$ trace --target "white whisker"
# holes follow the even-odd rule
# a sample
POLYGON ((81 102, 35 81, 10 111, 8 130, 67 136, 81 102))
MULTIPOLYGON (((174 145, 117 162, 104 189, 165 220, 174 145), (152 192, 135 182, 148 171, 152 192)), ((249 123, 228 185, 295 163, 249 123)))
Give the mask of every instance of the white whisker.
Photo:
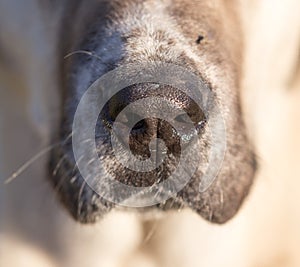
POLYGON ((66 159, 67 155, 64 155, 59 161, 56 166, 52 174, 54 175, 52 176, 56 176, 57 173, 64 160, 66 159))
POLYGON ((24 164, 15 172, 7 179, 5 180, 4 184, 6 185, 10 183, 14 180, 21 174, 26 170, 35 162, 43 156, 47 154, 50 151, 56 146, 59 144, 55 144, 48 147, 47 147, 38 153, 28 161, 24 164))
POLYGON ((86 184, 86 180, 85 182, 84 180, 80 188, 78 195, 78 199, 77 214, 78 219, 80 214, 82 207, 83 201, 81 201, 81 197, 83 193, 84 188, 86 184))
POLYGON ((66 59, 74 55, 79 54, 83 54, 96 58, 101 61, 103 60, 100 57, 94 53, 90 51, 82 50, 76 50, 78 51, 71 52, 64 57, 64 59, 66 59))
POLYGON ((38 160, 43 156, 50 152, 51 150, 60 145, 63 144, 71 138, 73 134, 73 132, 71 132, 63 141, 53 144, 45 148, 39 152, 29 160, 26 162, 15 172, 8 178, 4 181, 5 186, 13 181, 25 171, 34 163, 38 160))

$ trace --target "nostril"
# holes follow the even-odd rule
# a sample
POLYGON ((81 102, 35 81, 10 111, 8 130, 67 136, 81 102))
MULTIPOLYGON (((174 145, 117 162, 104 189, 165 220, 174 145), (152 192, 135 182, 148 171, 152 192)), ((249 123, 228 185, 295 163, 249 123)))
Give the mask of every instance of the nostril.
POLYGON ((189 123, 189 122, 186 117, 186 113, 182 114, 181 114, 177 116, 176 115, 175 121, 181 123, 189 123))
POLYGON ((147 129, 147 125, 145 120, 141 120, 139 121, 133 126, 132 130, 135 131, 145 130, 147 129))
POLYGON ((200 135, 202 131, 206 124, 206 119, 204 115, 205 114, 198 115, 200 114, 194 114, 191 116, 190 117, 187 113, 183 113, 178 115, 174 118, 175 125, 176 124, 180 130, 191 131, 197 130, 194 132, 200 135))
POLYGON ((139 115, 136 113, 132 112, 129 112, 125 113, 121 113, 118 117, 118 121, 130 129, 134 132, 135 131, 146 130, 147 128, 147 124, 145 120, 139 115))
POLYGON ((104 107, 101 113, 101 118, 105 125, 111 130, 115 122, 120 123, 125 127, 131 129, 132 133, 137 133, 142 130, 145 131, 147 130, 147 122, 136 112, 130 109, 124 110, 133 100, 129 97, 125 97, 127 96, 117 94, 113 97, 110 100, 104 107))
POLYGON ((111 110, 106 110, 106 112, 103 112, 102 116, 102 120, 106 126, 107 127, 111 130, 113 129, 114 123, 121 123, 122 127, 128 129, 130 129, 131 134, 137 135, 138 134, 144 134, 148 129, 149 128, 147 123, 145 119, 144 119, 138 114, 134 112, 123 112, 121 111, 115 112, 115 108, 112 113, 111 110))

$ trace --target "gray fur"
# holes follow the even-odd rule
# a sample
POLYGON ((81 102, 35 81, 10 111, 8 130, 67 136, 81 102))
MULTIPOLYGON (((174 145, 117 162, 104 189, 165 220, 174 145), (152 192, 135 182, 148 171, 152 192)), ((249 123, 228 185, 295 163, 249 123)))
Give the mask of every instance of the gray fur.
MULTIPOLYGON (((74 113, 82 95, 89 86, 100 76, 116 67, 126 63, 141 63, 149 61, 161 61, 180 65, 199 75, 216 95, 224 118, 227 132, 226 145, 227 149, 224 161, 218 176, 213 185, 205 193, 199 193, 199 185, 203 169, 203 163, 199 162, 199 169, 190 182, 175 198, 154 207, 161 209, 175 209, 190 207, 207 220, 217 223, 224 223, 234 216, 248 193, 256 170, 256 162, 251 144, 248 140, 240 106, 240 91, 243 39, 239 27, 239 19, 235 12, 238 3, 234 1, 183 1, 179 0, 151 1, 128 0, 124 1, 92 1, 73 2, 73 10, 62 21, 63 28, 59 50, 61 58, 73 51, 87 51, 91 53, 76 53, 61 61, 61 92, 63 100, 61 108, 61 124, 59 130, 53 138, 63 142, 61 146, 53 152, 50 165, 51 173, 60 164, 58 171, 50 178, 64 204, 77 221, 84 222, 94 222, 115 206, 101 198, 86 185, 75 166, 70 137, 74 113), (197 43, 198 35, 205 37, 201 42, 197 43)), ((142 186, 167 176, 175 165, 170 156, 162 169, 148 175, 131 173, 116 162, 108 142, 98 150, 108 171, 114 174, 116 178, 124 183, 142 186)), ((209 146, 209 135, 205 133, 199 137, 202 157, 206 159, 209 146)), ((100 123, 97 134, 104 133, 103 140, 108 140, 109 134, 100 123)), ((138 92, 147 92, 150 87, 140 86, 138 92)), ((172 97, 177 97, 175 92, 172 97)))

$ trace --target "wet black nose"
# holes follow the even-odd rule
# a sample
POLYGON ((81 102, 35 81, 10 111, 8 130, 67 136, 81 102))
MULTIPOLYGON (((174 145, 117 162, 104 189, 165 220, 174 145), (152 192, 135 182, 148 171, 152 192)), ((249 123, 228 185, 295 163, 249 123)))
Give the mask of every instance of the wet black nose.
POLYGON ((130 149, 133 154, 139 156, 143 159, 147 159, 151 156, 151 152, 156 152, 157 148, 153 145, 153 141, 159 139, 163 140, 167 150, 161 152, 165 153, 169 153, 176 154, 180 153, 180 136, 176 133, 176 129, 169 123, 165 121, 158 118, 153 117, 143 118, 135 112, 131 111, 122 114, 117 120, 109 114, 109 120, 118 127, 110 126, 110 132, 114 131, 115 135, 124 146, 125 148, 128 143, 130 149), (126 132, 130 132, 128 140, 126 132), (150 144, 152 141, 152 147, 150 144))
POLYGON ((154 90, 147 88, 149 90, 141 90, 140 87, 136 87, 122 90, 107 103, 102 113, 102 118, 104 125, 108 128, 110 132, 116 130, 114 133, 123 145, 129 144, 129 148, 134 155, 140 156, 144 159, 148 159, 155 148, 152 141, 160 138, 165 144, 166 153, 175 155, 179 155, 182 149, 187 147, 192 138, 200 133, 205 122, 205 118, 198 106, 185 96, 173 90, 166 89, 154 90), (159 100, 151 105, 138 105, 133 109, 125 107, 149 96, 153 96, 161 98, 170 102, 170 108, 166 111, 167 115, 165 119, 157 118, 153 113, 154 105, 156 109, 160 109, 160 105, 159 100), (191 121, 193 124, 191 127, 191 121))

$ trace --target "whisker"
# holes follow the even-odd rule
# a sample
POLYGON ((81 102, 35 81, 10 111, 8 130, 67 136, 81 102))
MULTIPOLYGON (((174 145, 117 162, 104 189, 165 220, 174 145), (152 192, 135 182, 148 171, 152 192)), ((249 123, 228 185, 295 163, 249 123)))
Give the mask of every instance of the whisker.
POLYGON ((13 181, 21 174, 26 170, 35 162, 43 156, 47 154, 49 152, 55 147, 60 144, 56 144, 49 146, 44 149, 38 153, 24 164, 15 172, 7 179, 4 182, 5 186, 13 181))
POLYGON ((77 218, 79 218, 82 207, 83 201, 81 201, 81 197, 83 193, 84 188, 86 184, 86 181, 84 180, 80 188, 78 195, 78 199, 77 214, 77 218))
POLYGON ((78 175, 77 174, 71 178, 70 181, 71 184, 76 183, 74 182, 78 179, 78 175))
POLYGON ((92 52, 91 51, 83 50, 76 50, 78 51, 74 51, 69 53, 65 56, 64 55, 64 59, 66 59, 74 55, 79 54, 86 54, 86 55, 94 57, 100 60, 102 60, 101 58, 92 52))
POLYGON ((68 53, 65 57, 64 55, 64 60, 65 60, 74 55, 79 54, 84 54, 92 57, 97 59, 98 60, 103 64, 110 67, 112 67, 115 65, 108 63, 104 62, 101 57, 94 52, 85 50, 78 50, 68 53))
POLYGON ((59 161, 56 166, 54 170, 53 171, 52 175, 55 176, 56 176, 57 173, 63 162, 67 157, 67 155, 64 155, 59 161))
POLYGON ((73 135, 74 131, 71 131, 69 135, 62 141, 60 142, 63 144, 65 144, 73 135))
POLYGON ((72 170, 73 174, 75 172, 77 168, 79 163, 84 159, 84 155, 80 156, 78 160, 77 160, 75 165, 74 163, 74 166, 72 170))
MULTIPOLYGON (((63 176, 54 188, 54 192, 56 193, 60 193, 59 192, 63 184, 69 176, 70 172, 71 173, 70 171, 68 172, 64 175, 64 178, 63 176)), ((70 179, 74 179, 76 178, 77 180, 77 173, 75 176, 70 179)))
POLYGON ((4 181, 5 186, 13 181, 25 171, 34 163, 38 160, 43 156, 50 152, 50 151, 56 147, 65 143, 72 137, 73 133, 72 131, 64 140, 54 144, 50 145, 39 152, 29 160, 23 164, 20 168, 4 181))
POLYGON ((69 53, 65 56, 64 55, 64 59, 67 59, 72 56, 78 54, 83 54, 93 57, 97 59, 103 63, 105 64, 107 64, 103 62, 103 61, 98 55, 91 51, 83 50, 76 50, 78 51, 74 51, 69 53))
POLYGON ((152 224, 151 228, 146 235, 143 240, 140 246, 145 246, 155 234, 156 230, 157 231, 159 225, 159 221, 160 220, 156 219, 155 220, 152 224))
POLYGON ((87 164, 87 166, 89 166, 93 163, 94 163, 96 159, 94 158, 92 158, 87 164))

